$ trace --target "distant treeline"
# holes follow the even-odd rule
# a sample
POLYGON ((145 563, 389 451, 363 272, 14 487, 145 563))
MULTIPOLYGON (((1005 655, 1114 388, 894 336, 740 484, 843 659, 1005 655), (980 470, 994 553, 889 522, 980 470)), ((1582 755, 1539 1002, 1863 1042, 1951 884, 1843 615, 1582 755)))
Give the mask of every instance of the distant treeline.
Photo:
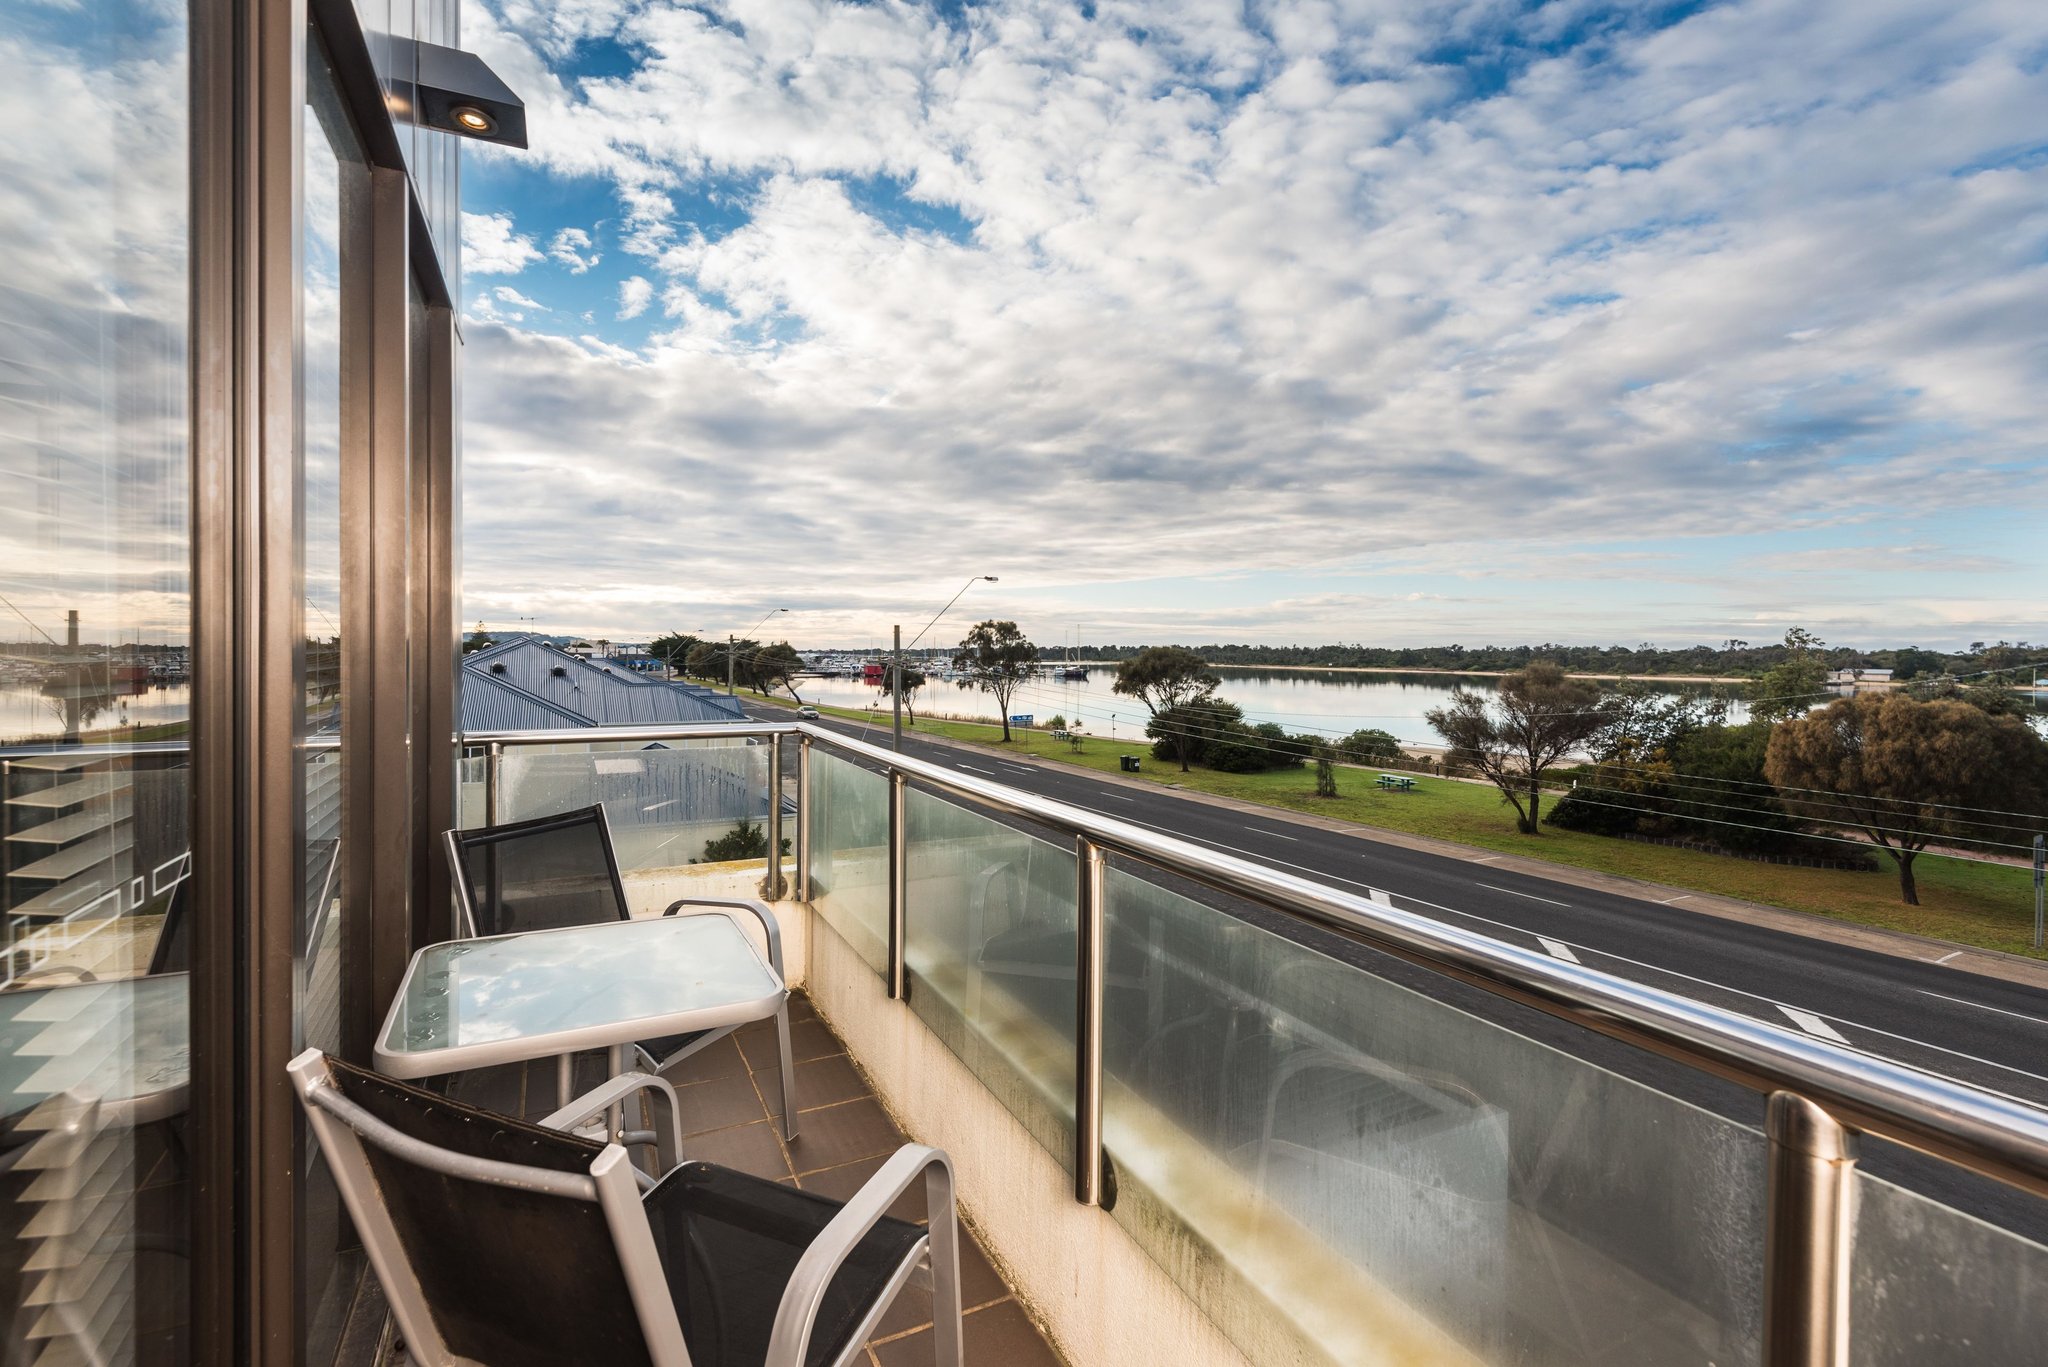
MULTIPOLYGON (((1375 647, 1359 644, 1280 646, 1223 643, 1190 646, 1211 665, 1329 667, 1512 672, 1540 659, 1553 660, 1570 672, 1637 676, 1680 675, 1754 677, 1788 660, 1794 649, 1782 643, 1758 644, 1733 639, 1718 646, 1703 645, 1666 649, 1649 645, 1575 646, 1571 645, 1375 647)), ((1947 652, 1910 646, 1873 650, 1825 646, 1814 652, 1830 668, 1889 668, 1900 681, 1926 676, 1978 674, 1990 670, 2016 669, 2048 657, 2048 646, 2003 642, 1974 644, 1966 651, 1947 652)), ((1121 660, 1139 653, 1141 644, 1072 646, 1074 659, 1121 660)), ((1041 656, 1049 661, 1067 657, 1068 647, 1042 647, 1041 656)))

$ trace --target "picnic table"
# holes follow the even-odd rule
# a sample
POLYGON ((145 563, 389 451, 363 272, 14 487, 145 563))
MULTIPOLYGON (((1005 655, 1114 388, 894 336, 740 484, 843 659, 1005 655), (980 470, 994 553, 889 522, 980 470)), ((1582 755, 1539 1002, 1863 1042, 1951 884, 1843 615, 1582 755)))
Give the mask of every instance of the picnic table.
POLYGON ((1379 788, 1391 790, 1414 791, 1416 787, 1416 781, 1413 776, 1402 774, 1391 774, 1382 772, 1377 776, 1376 783, 1379 788))

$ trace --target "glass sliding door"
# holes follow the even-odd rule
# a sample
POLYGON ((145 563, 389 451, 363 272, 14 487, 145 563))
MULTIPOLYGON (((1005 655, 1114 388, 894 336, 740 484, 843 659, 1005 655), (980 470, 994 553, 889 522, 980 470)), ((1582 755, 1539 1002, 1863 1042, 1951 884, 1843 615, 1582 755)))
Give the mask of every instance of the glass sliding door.
MULTIPOLYGON (((361 966, 351 962, 353 905, 344 872, 346 759, 343 686, 353 678, 355 643, 344 634, 344 485, 365 458, 365 305, 370 207, 369 169, 318 35, 308 32, 303 166, 299 485, 301 528, 297 675, 300 693, 295 732, 298 975, 295 1009, 298 1044, 342 1054, 349 1013, 368 1009, 353 997, 361 966)), ((310 1140, 302 1135, 300 1250, 305 1363, 330 1362, 362 1268, 325 1163, 310 1140)))
POLYGON ((0 105, 13 115, 0 149, 0 519, 0 1361, 180 1364, 188 1360, 190 988, 190 751, 191 673, 189 359, 188 18, 179 3, 103 0, 93 4, 0 6, 0 105))

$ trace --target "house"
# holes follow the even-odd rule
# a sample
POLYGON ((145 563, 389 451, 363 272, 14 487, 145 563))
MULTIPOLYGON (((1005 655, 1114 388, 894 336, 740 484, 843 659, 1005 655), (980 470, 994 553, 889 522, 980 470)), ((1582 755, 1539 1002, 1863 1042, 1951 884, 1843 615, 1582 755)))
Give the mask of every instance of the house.
POLYGON ((1827 683, 1834 685, 1885 685, 1891 683, 1893 670, 1856 666, 1831 670, 1827 676, 1827 683))

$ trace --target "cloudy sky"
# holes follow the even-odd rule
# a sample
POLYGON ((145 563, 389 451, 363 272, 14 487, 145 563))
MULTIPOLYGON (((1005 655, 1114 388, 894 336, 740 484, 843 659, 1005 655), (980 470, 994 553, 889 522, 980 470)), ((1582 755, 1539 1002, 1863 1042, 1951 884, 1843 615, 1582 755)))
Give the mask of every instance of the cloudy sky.
POLYGON ((795 0, 469 0, 464 35, 528 100, 532 151, 473 150, 465 160, 467 617, 633 638, 663 630, 740 631, 777 606, 798 643, 863 643, 927 618, 970 576, 989 573, 934 636, 984 615, 1014 616, 1039 640, 1762 641, 1802 622, 1833 642, 1945 644, 2048 633, 2048 9, 2036 0, 1744 0, 1723 4, 1373 0, 1270 3, 1002 0, 967 7, 795 0))

